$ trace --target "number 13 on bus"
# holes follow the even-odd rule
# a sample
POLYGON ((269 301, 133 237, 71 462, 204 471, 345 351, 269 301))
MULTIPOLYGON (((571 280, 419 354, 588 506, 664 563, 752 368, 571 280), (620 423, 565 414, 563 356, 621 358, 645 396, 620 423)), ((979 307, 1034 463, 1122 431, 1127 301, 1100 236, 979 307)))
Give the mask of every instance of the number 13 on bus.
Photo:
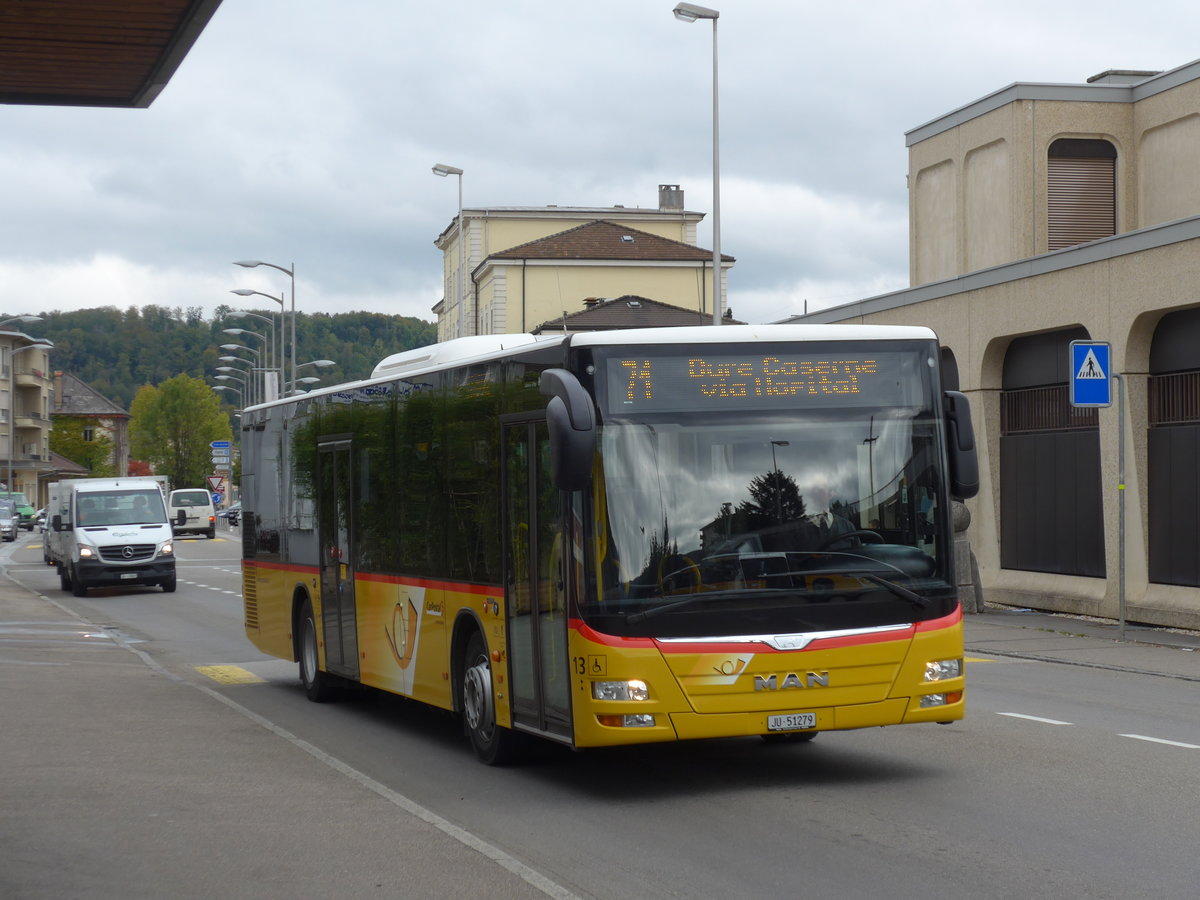
POLYGON ((467 338, 387 357, 367 379, 247 408, 242 419, 243 586, 247 635, 261 651, 296 662, 308 698, 325 702, 351 682, 399 694, 459 714, 475 754, 486 763, 505 763, 534 737, 578 749, 694 739, 757 736, 769 741, 806 741, 820 732, 906 723, 950 722, 963 716, 962 617, 953 569, 951 500, 973 497, 979 482, 970 412, 963 394, 942 389, 936 336, 922 327, 772 325, 672 328, 552 336, 500 335, 467 338))

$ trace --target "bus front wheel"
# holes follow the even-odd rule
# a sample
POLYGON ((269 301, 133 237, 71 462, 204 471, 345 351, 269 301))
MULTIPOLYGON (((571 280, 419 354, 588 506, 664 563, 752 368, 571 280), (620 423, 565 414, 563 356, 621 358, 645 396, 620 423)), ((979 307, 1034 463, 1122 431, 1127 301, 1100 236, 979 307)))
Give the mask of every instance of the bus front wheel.
POLYGON ((337 689, 333 676, 321 671, 319 667, 318 641, 315 620, 310 599, 305 601, 299 617, 299 630, 300 636, 298 652, 299 674, 302 685, 309 700, 315 702, 326 702, 334 699, 337 689))
POLYGON ((508 729, 499 726, 496 722, 490 663, 482 636, 475 632, 467 642, 460 688, 460 705, 463 713, 465 729, 477 757, 487 765, 502 765, 515 759, 518 736, 508 729))

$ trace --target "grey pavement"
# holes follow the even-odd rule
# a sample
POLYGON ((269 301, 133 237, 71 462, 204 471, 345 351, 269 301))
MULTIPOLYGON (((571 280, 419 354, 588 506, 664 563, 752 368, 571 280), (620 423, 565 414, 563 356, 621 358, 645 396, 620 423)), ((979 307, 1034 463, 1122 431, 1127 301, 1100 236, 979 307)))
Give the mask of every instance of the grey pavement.
POLYGON ((504 855, 376 784, 366 783, 278 735, 193 684, 174 677, 144 656, 64 609, 0 576, 0 897, 10 900, 33 898, 292 898, 348 896, 459 898, 469 893, 502 898, 569 896, 504 855))
MULTIPOLYGON (((448 898, 474 893, 499 898, 571 896, 493 848, 389 791, 280 736, 202 687, 168 673, 146 655, 45 597, 0 577, 0 897, 10 900, 29 898, 288 897, 358 896, 448 898)), ((1117 624, 1011 609, 991 609, 965 619, 967 655, 1010 656, 1200 680, 1200 634, 1128 626, 1122 642, 1117 624)))

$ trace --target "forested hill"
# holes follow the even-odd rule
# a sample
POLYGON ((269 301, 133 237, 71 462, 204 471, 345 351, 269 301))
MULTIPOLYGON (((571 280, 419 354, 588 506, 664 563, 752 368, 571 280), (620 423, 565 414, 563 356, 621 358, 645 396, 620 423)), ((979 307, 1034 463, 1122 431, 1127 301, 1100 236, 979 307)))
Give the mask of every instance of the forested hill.
MULTIPOLYGON (((264 343, 254 336, 224 334, 221 329, 237 327, 268 335, 270 326, 263 320, 238 315, 228 307, 219 307, 211 320, 204 318, 199 310, 150 306, 123 311, 110 307, 67 312, 41 313, 43 321, 26 325, 11 325, 34 338, 51 340, 56 347, 50 354, 51 369, 71 372, 104 396, 128 410, 138 388, 146 384, 155 385, 181 373, 212 381, 218 366, 228 365, 217 358, 231 352, 219 349, 219 344, 236 343, 259 349, 264 343)), ((335 360, 337 367, 302 369, 297 375, 320 375, 323 386, 366 377, 380 360, 391 354, 436 342, 436 325, 416 318, 363 312, 299 314, 296 325, 299 363, 319 359, 335 360)), ((269 318, 269 311, 258 310, 258 315, 269 318)), ((253 356, 241 351, 231 355, 253 356)))

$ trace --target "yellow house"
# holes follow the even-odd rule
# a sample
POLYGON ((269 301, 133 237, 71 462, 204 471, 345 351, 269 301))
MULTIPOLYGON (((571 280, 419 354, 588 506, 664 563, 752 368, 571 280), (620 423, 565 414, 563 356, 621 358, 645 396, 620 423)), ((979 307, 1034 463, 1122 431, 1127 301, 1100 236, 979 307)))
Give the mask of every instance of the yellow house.
MULTIPOLYGON (((683 210, 683 194, 676 185, 660 185, 658 208, 501 207, 462 209, 461 222, 458 216, 434 242, 444 256, 444 297, 432 310, 437 316, 439 342, 463 335, 525 332, 548 320, 579 311, 588 298, 633 295, 647 297, 712 317, 712 252, 696 246, 696 226, 704 214, 683 210)), ((725 309, 727 272, 736 260, 722 254, 721 309, 725 309)))

